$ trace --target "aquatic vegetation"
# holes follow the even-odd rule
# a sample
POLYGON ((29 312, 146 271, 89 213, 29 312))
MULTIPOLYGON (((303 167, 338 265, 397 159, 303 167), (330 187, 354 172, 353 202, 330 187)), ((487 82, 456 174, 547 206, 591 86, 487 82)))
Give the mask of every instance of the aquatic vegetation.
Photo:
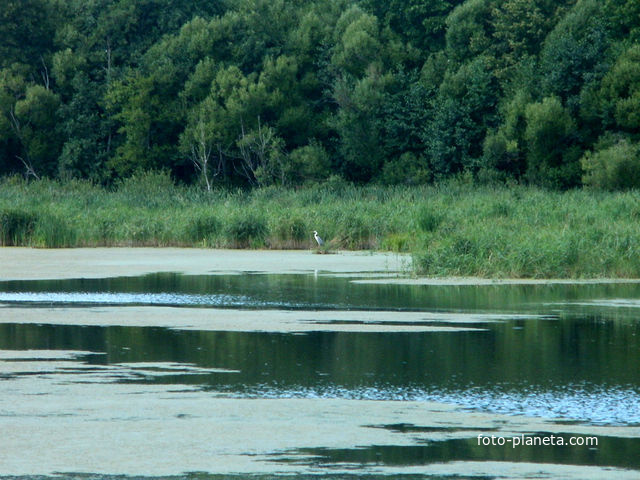
POLYGON ((248 191, 219 189, 208 192, 200 188, 175 185, 163 174, 146 176, 137 183, 123 182, 112 190, 77 181, 64 184, 50 180, 28 182, 15 178, 4 179, 0 184, 0 244, 45 247, 106 246, 174 246, 288 249, 292 248, 311 249, 316 245, 311 230, 317 230, 333 249, 378 249, 413 253, 415 272, 426 275, 469 275, 491 277, 587 277, 610 276, 634 277, 640 275, 640 195, 637 191, 611 192, 580 190, 557 192, 522 186, 492 188, 452 182, 434 186, 361 186, 331 182, 296 190, 272 187, 248 191))

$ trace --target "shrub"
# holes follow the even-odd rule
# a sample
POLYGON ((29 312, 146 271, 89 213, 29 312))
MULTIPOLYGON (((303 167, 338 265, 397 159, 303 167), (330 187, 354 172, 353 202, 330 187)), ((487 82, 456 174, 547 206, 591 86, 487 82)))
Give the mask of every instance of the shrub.
POLYGON ((412 238, 409 234, 403 233, 394 233, 386 236, 383 240, 381 245, 382 249, 389 250, 395 252, 408 252, 412 242, 412 238))
POLYGON ((367 248, 371 248, 371 231, 365 222, 360 217, 353 215, 349 215, 342 218, 338 227, 338 240, 340 245, 350 249, 367 248))
POLYGON ((23 246, 29 244, 35 228, 37 217, 35 214, 20 210, 8 209, 0 211, 0 244, 4 246, 23 246))
POLYGON ((76 232, 69 223, 68 219, 52 213, 47 213, 39 216, 35 225, 32 242, 35 246, 47 248, 57 248, 72 247, 76 245, 77 237, 76 232))
POLYGON ((279 219, 275 227, 275 237, 283 244, 279 246, 295 247, 299 247, 309 236, 308 228, 304 220, 298 217, 284 217, 279 219))
POLYGON ((325 179, 330 175, 330 161, 329 156, 323 147, 318 142, 311 142, 310 144, 296 149, 291 152, 289 156, 290 180, 295 184, 300 184, 309 181, 317 181, 325 179))
POLYGON ((226 231, 229 242, 234 246, 241 248, 255 247, 264 246, 268 229, 266 223, 263 219, 251 214, 244 214, 240 213, 229 220, 226 231))
POLYGON ((416 157, 412 152, 405 152, 398 158, 385 163, 380 176, 381 183, 388 185, 394 185, 398 184, 409 185, 416 185, 428 183, 432 180, 432 174, 428 167, 425 159, 416 157))
POLYGON ((583 157, 581 163, 584 170, 583 183, 598 188, 610 190, 635 188, 640 186, 640 145, 631 143, 625 138, 616 143, 593 153, 588 151, 583 157))
POLYGON ((200 243, 209 246, 213 244, 212 240, 220 231, 220 222, 214 214, 210 213, 201 213, 188 220, 188 221, 185 227, 185 238, 187 242, 200 243))
POLYGON ((176 188, 173 181, 167 172, 152 172, 145 172, 137 173, 130 177, 119 181, 117 185, 117 192, 127 205, 132 206, 143 206, 149 208, 156 208, 161 206, 170 204, 175 201, 176 188))
POLYGON ((423 206, 420 210, 417 215, 417 224, 420 229, 425 232, 432 232, 436 231, 444 219, 444 214, 437 211, 432 207, 428 206, 423 206))

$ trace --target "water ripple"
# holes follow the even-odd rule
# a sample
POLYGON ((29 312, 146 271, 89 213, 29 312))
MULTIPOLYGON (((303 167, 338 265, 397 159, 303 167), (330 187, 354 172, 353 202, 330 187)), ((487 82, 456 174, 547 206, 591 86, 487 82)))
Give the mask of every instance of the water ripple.
POLYGON ((42 304, 73 304, 84 305, 99 304, 122 305, 178 305, 199 306, 252 307, 283 306, 282 302, 267 302, 241 295, 215 294, 204 295, 198 294, 150 293, 70 292, 0 292, 0 302, 9 303, 42 304))
POLYGON ((640 393, 635 388, 616 386, 611 387, 599 386, 568 385, 561 389, 551 390, 489 390, 480 388, 446 391, 431 391, 427 389, 385 386, 375 387, 351 388, 329 385, 322 387, 279 388, 272 385, 259 385, 241 393, 241 397, 280 398, 335 398, 359 400, 381 400, 437 402, 453 404, 469 410, 511 415, 520 415, 561 420, 568 420, 595 425, 640 425, 640 393))

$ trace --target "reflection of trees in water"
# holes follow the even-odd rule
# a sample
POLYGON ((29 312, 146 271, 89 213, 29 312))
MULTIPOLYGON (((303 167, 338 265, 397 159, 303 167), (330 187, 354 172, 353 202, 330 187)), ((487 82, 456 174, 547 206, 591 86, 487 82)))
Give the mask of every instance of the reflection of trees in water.
POLYGON ((193 379, 194 382, 251 386, 264 384, 285 388, 331 385, 347 388, 402 388, 432 391, 467 388, 512 388, 519 390, 530 386, 548 388, 578 383, 603 385, 640 386, 640 371, 634 367, 640 343, 639 327, 631 323, 605 321, 600 317, 547 320, 519 320, 483 325, 489 330, 436 333, 381 333, 317 332, 301 335, 276 333, 184 331, 159 328, 123 327, 90 327, 10 324, 0 325, 0 349, 63 349, 102 352, 108 354, 95 360, 111 363, 144 361, 192 363, 199 366, 241 370, 238 374, 193 379))
MULTIPOLYGON (((640 461, 637 456, 637 452, 640 447, 640 439, 634 438, 598 437, 597 449, 584 446, 568 446, 571 435, 566 434, 554 435, 555 446, 545 446, 540 443, 533 445, 520 445, 514 449, 512 443, 505 441, 505 445, 479 445, 477 438, 454 439, 429 442, 425 445, 399 446, 371 446, 352 449, 304 448, 295 451, 296 456, 284 456, 283 459, 299 463, 308 463, 322 465, 349 464, 373 464, 405 466, 458 461, 490 461, 550 463, 577 465, 590 465, 613 466, 625 468, 640 468, 640 461), (564 442, 564 446, 558 446, 559 438, 564 442)), ((552 434, 526 435, 534 442, 552 434)), ((483 436, 490 436, 492 432, 487 432, 483 436)))

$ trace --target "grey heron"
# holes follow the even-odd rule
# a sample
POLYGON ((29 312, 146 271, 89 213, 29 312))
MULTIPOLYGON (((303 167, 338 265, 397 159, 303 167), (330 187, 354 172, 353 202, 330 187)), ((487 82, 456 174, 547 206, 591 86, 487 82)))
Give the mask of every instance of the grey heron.
POLYGON ((319 236, 317 231, 314 231, 314 237, 318 245, 319 246, 323 246, 324 242, 322 238, 319 236))

